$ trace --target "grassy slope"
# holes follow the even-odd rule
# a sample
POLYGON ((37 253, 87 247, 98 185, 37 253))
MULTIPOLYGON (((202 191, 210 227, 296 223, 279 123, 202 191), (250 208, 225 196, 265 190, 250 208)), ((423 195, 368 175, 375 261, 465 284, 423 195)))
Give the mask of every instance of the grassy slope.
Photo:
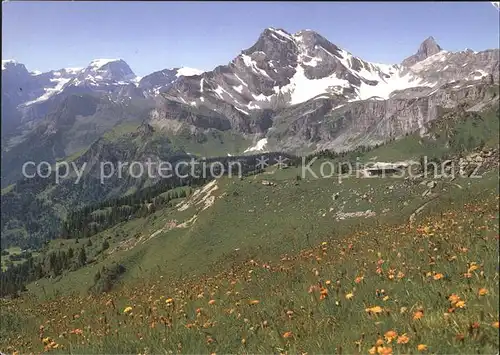
POLYGON ((247 147, 251 146, 251 142, 239 134, 227 131, 211 131, 213 132, 204 133, 202 137, 198 139, 189 135, 169 135, 173 145, 178 148, 188 153, 200 156, 209 157, 226 156, 228 153, 234 155, 242 154, 247 147))
MULTIPOLYGON (((223 179, 217 182, 219 189, 213 193, 219 197, 214 206, 202 212, 193 227, 161 233, 146 243, 141 243, 129 251, 116 253, 90 266, 56 280, 43 280, 38 283, 44 287, 46 293, 76 291, 85 292, 93 282, 93 276, 101 266, 113 261, 123 262, 128 269, 126 279, 142 277, 144 273, 161 268, 162 272, 177 276, 189 272, 203 272, 212 263, 236 248, 268 256, 278 246, 283 252, 296 251, 326 236, 342 235, 353 229, 385 222, 398 223, 405 222, 411 213, 431 198, 420 196, 428 187, 400 179, 342 179, 340 184, 338 177, 314 179, 308 174, 305 180, 297 182, 295 177, 301 174, 299 167, 282 170, 272 167, 264 174, 242 179, 223 179), (334 218, 337 212, 356 212, 370 210, 377 214, 376 218, 354 218, 338 221, 334 218), (271 187, 260 184, 263 179, 276 182, 276 186, 271 187), (331 196, 338 193, 340 198, 334 201, 331 196), (85 282, 75 282, 76 278, 85 282)), ((148 237, 173 220, 181 223, 192 218, 199 208, 193 208, 180 212, 175 208, 161 210, 151 216, 121 224, 95 237, 94 249, 99 248, 104 239, 108 239, 112 249, 121 243, 132 240, 138 235, 148 237)), ((449 148, 436 151, 436 147, 445 145, 443 141, 445 134, 441 134, 437 141, 427 138, 417 140, 416 136, 409 136, 364 154, 357 154, 361 162, 374 158, 384 161, 407 159, 418 159, 422 155, 437 156, 447 152, 456 152, 456 144, 451 144, 449 148)), ((457 141, 456 136, 467 141, 469 131, 463 128, 471 125, 471 120, 458 120, 453 116, 433 126, 431 132, 455 132, 452 141, 457 141)), ((498 137, 491 128, 498 124, 498 117, 488 112, 478 128, 484 139, 498 143, 498 137)), ((443 181, 437 186, 443 196, 428 207, 445 200, 453 193, 465 194, 459 187, 467 186, 469 180, 462 182, 458 179, 452 183, 443 181)), ((319 175, 319 166, 324 160, 319 159, 313 165, 313 171, 319 175)), ((487 180, 480 183, 494 187, 495 180, 487 180)), ((33 289, 36 294, 40 294, 38 287, 33 289)))
MULTIPOLYGON (((306 248, 300 245, 304 238, 285 238, 289 243, 269 243, 271 237, 256 236, 246 243, 256 245, 262 237, 269 249, 262 253, 242 247, 245 238, 238 238, 238 244, 228 240, 226 247, 239 246, 241 250, 229 252, 214 270, 226 270, 210 276, 186 274, 180 279, 163 272, 144 271, 145 279, 127 283, 110 294, 89 298, 85 296, 64 296, 43 303, 43 307, 35 307, 36 301, 27 299, 4 304, 2 308, 3 315, 13 326, 22 319, 26 324, 20 331, 24 340, 35 349, 41 349, 42 345, 35 330, 40 324, 44 325, 43 337, 50 337, 64 347, 63 352, 88 353, 119 353, 176 351, 178 345, 185 353, 270 352, 301 352, 322 353, 368 351, 383 334, 390 330, 409 336, 408 344, 385 341, 384 346, 400 353, 416 352, 417 344, 426 344, 432 353, 492 353, 498 346, 498 330, 493 326, 498 320, 497 248, 498 224, 498 192, 495 187, 498 170, 460 194, 451 190, 446 202, 432 206, 418 224, 411 227, 407 223, 381 225, 370 228, 359 226, 342 235, 325 234, 318 238, 316 233, 306 248), (464 308, 453 306, 447 298, 454 293, 466 302, 464 308), (371 315, 365 310, 379 305, 383 310, 381 314, 371 315), (423 319, 412 319, 419 309, 423 309, 423 319), (132 314, 124 316, 123 311, 126 306, 133 307, 132 314), (69 334, 74 329, 82 329, 83 335, 69 334), (485 288, 489 294, 478 296, 480 288, 485 288), (166 303, 166 298, 174 298, 173 306, 166 303), (364 276, 359 284, 354 280, 359 276, 364 276), (259 304, 249 305, 251 300, 258 300, 259 304), (482 199, 470 202, 473 195, 482 199), (288 257, 274 258, 285 253, 288 257), (226 267, 235 260, 232 268, 226 267), (352 293, 352 299, 345 298, 352 293)), ((146 258, 163 255, 165 261, 180 252, 172 246, 190 247, 189 234, 167 233, 161 238, 155 239, 147 250, 137 250, 133 255, 143 266, 146 258)), ((19 349, 27 349, 7 331, 2 341, 19 349)), ((215 235, 205 237, 204 242, 218 244, 219 240, 210 240, 215 235)), ((179 268, 179 264, 174 260, 166 267, 179 268)), ((211 259, 211 251, 204 253, 205 258, 211 259)), ((208 233, 206 226, 194 225, 208 233)), ((207 260, 198 260, 201 269, 207 260)), ((241 233, 249 226, 239 225, 241 233)), ((211 217, 217 213, 214 205, 211 217)))

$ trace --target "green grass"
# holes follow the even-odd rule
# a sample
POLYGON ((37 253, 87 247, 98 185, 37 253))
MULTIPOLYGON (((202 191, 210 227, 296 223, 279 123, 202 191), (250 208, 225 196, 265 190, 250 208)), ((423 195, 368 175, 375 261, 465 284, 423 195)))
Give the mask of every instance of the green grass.
POLYGON ((139 125, 140 124, 136 123, 130 122, 132 123, 127 123, 119 124, 113 127, 113 128, 102 135, 102 138, 111 141, 117 140, 116 139, 130 133, 134 132, 138 129, 139 125))
POLYGON ((178 135, 169 135, 170 138, 174 147, 184 151, 188 153, 200 156, 207 157, 225 156, 228 154, 237 155, 241 154, 251 145, 251 141, 239 134, 227 131, 211 131, 197 136, 192 136, 190 133, 178 135))
POLYGON ((15 184, 11 184, 6 187, 1 189, 1 195, 7 194, 8 193, 14 190, 15 186, 15 184))
MULTIPOLYGON (((21 248, 17 247, 10 247, 6 249, 5 249, 9 254, 7 255, 2 255, 1 258, 1 267, 2 271, 4 271, 8 269, 8 265, 9 257, 11 255, 18 255, 22 252, 21 248)), ((23 258, 24 259, 16 260, 12 261, 12 265, 18 265, 23 263, 27 260, 23 258)), ((33 257, 37 257, 39 255, 38 252, 35 252, 31 251, 33 257)), ((18 231, 21 232, 26 232, 24 231, 18 231)))
MULTIPOLYGON (((397 340, 382 345, 398 353, 416 353, 418 344, 425 344, 431 353, 492 353, 498 346, 498 330, 491 325, 498 320, 497 248, 498 222, 497 210, 498 193, 484 185, 472 191, 481 200, 463 205, 463 199, 470 200, 470 196, 454 194, 449 201, 431 210, 413 228, 405 223, 353 228, 345 234, 325 236, 293 251, 284 242, 261 254, 258 248, 227 251, 224 259, 211 264, 211 272, 207 275, 184 273, 174 276, 163 271, 169 268, 184 268, 177 262, 168 262, 169 248, 166 239, 159 238, 152 241, 154 248, 130 254, 123 260, 126 265, 140 262, 140 258, 167 255, 165 265, 159 265, 156 273, 144 268, 141 279, 130 280, 110 294, 88 297, 84 295, 62 296, 43 302, 43 307, 36 307, 38 301, 29 298, 4 303, 1 308, 3 319, 8 319, 8 324, 3 330, 3 350, 9 345, 22 352, 27 344, 38 351, 43 347, 37 329, 43 324, 43 337, 49 337, 62 347, 61 353, 122 353, 179 351, 189 353, 266 353, 270 352, 311 353, 368 352, 387 331, 391 330, 408 336, 408 344, 398 344, 397 340), (453 293, 465 301, 465 308, 454 307, 447 298, 453 293), (371 315, 365 310, 378 305, 384 310, 378 315, 371 315), (419 309, 423 309, 423 319, 412 319, 419 309), (483 296, 477 294, 484 287, 489 293, 483 296), (122 312, 130 305, 132 312, 128 315, 122 312), (75 329, 82 330, 82 335, 70 334, 75 329), (476 270, 470 268, 472 262, 478 263, 476 270), (469 268, 471 277, 463 278, 469 268), (442 279, 435 279, 435 274, 442 274, 442 279), (165 303, 168 298, 174 299, 172 304, 165 303), (361 276, 363 281, 357 283, 356 278, 361 276), (22 341, 17 340, 17 335, 22 335, 22 341)), ((185 240, 179 233, 168 234, 173 249, 185 240)), ((74 277, 81 283, 86 279, 74 277)))

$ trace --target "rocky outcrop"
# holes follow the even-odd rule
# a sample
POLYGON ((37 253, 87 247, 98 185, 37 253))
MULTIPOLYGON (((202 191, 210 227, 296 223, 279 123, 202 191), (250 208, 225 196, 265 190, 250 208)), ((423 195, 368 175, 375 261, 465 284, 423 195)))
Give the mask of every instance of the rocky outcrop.
POLYGON ((405 59, 402 63, 403 66, 410 67, 419 62, 441 51, 442 49, 436 42, 434 38, 430 36, 421 44, 416 54, 413 55, 405 59))
POLYGON ((284 111, 281 116, 275 118, 275 124, 268 134, 271 150, 284 150, 298 152, 309 150, 316 150, 329 149, 340 151, 349 150, 361 145, 373 145, 382 143, 390 139, 403 136, 407 133, 418 131, 424 135, 426 131, 426 124, 439 116, 442 108, 451 108, 456 106, 460 103, 470 106, 475 105, 479 102, 490 102, 495 96, 492 86, 481 82, 473 84, 451 86, 424 96, 410 98, 403 92, 385 101, 366 100, 348 103, 339 107, 334 106, 339 103, 332 99, 318 100, 308 104, 313 106, 295 108, 294 110, 284 111))

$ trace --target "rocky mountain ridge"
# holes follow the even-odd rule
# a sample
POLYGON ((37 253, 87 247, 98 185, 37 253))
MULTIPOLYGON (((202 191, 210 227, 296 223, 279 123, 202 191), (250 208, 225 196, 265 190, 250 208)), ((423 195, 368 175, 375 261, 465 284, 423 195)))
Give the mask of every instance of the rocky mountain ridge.
MULTIPOLYGON (((252 46, 244 50, 229 63, 206 72, 188 68, 164 69, 141 78, 137 78, 126 62, 120 59, 101 59, 92 61, 86 68, 75 70, 63 70, 35 75, 28 72, 24 66, 6 62, 2 67, 2 79, 8 82, 5 95, 8 100, 2 101, 2 113, 10 113, 26 127, 36 126, 39 119, 50 120, 68 95, 89 95, 99 97, 110 105, 128 107, 139 104, 150 108, 146 117, 138 117, 138 121, 146 120, 161 130, 175 134, 182 126, 193 134, 211 130, 236 132, 255 142, 248 150, 286 150, 296 154, 321 149, 346 150, 361 144, 376 144, 423 128, 423 123, 434 120, 441 106, 452 107, 465 99, 472 105, 480 105, 493 99, 490 86, 499 82, 499 50, 449 52, 441 48, 432 37, 427 38, 415 53, 398 64, 390 65, 368 62, 340 48, 312 30, 305 30, 292 34, 278 28, 266 28, 252 46), (50 83, 51 87, 18 90, 22 95, 16 92, 16 82, 34 80, 26 78, 40 78, 50 83)), ((52 122, 50 132, 61 130, 61 126, 52 122)), ((9 120, 9 115, 2 114, 2 124, 9 120)), ((62 154, 71 154, 72 150, 63 147, 62 154)))
MULTIPOLYGON (((281 29, 269 28, 264 30, 255 44, 242 52, 229 64, 199 75, 181 78, 172 84, 159 101, 159 107, 152 113, 153 123, 162 126, 161 117, 168 121, 179 116, 170 110, 176 105, 203 110, 209 109, 224 117, 231 129, 254 136, 255 146, 264 149, 262 143, 265 139, 267 150, 286 150, 296 152, 324 149, 345 150, 360 144, 375 144, 421 129, 423 123, 435 119, 440 105, 451 108, 465 98, 471 103, 492 100, 491 93, 481 85, 495 85, 499 80, 499 50, 449 52, 441 48, 432 37, 425 40, 416 53, 397 65, 389 65, 367 62, 336 46, 314 31, 306 30, 291 34, 281 29), (266 125, 261 125, 261 112, 268 112, 266 125)), ((212 128, 221 129, 219 120, 212 128)), ((191 120, 188 124, 201 127, 191 120)))
POLYGON ((416 87, 424 87, 433 88, 441 85, 446 81, 468 78, 477 79, 494 72, 498 65, 498 50, 476 53, 471 51, 455 53, 444 52, 431 38, 424 41, 416 54, 404 60, 401 65, 389 65, 367 62, 336 46, 314 31, 306 30, 291 34, 281 29, 267 28, 253 46, 243 51, 230 63, 198 76, 185 77, 176 82, 167 93, 167 97, 193 105, 200 105, 212 98, 228 102, 243 111, 276 107, 282 107, 299 104, 322 94, 341 95, 348 101, 372 99, 388 99, 394 92, 416 87), (460 70, 441 64, 450 62, 455 65, 458 60, 467 64, 467 68, 460 70), (446 77, 442 79, 440 71, 447 71, 446 77))
POLYGON ((31 126, 31 123, 41 119, 55 109, 64 98, 70 95, 78 95, 85 94, 97 96, 108 96, 115 101, 123 101, 127 99, 153 97, 182 75, 199 74, 199 70, 188 68, 165 69, 172 74, 160 79, 154 79, 160 72, 153 73, 143 78, 137 77, 127 63, 122 59, 94 59, 84 68, 65 68, 42 73, 38 72, 29 72, 24 65, 13 60, 2 60, 2 124, 13 128, 31 126))

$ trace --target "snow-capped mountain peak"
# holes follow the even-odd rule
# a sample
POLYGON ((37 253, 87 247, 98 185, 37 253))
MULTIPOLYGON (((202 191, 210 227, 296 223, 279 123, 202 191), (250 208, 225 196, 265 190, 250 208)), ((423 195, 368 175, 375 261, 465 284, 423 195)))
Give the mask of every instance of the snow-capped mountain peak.
POLYGON ((20 63, 17 61, 13 59, 10 59, 6 60, 2 60, 2 71, 6 70, 10 68, 16 68, 20 69, 22 68, 26 69, 24 65, 25 64, 20 63))
POLYGON ((74 67, 72 68, 63 68, 62 70, 66 72, 67 73, 72 74, 76 74, 84 69, 83 67, 74 67))
POLYGON ((68 82, 67 86, 94 88, 100 88, 119 85, 126 85, 132 83, 136 80, 136 76, 126 62, 121 59, 93 59, 86 68, 75 72, 75 77, 68 82))
POLYGON ((20 64, 15 60, 13 59, 8 59, 6 60, 2 60, 2 70, 5 70, 8 66, 20 64))
POLYGON ((2 86, 7 85, 11 85, 15 82, 19 89, 19 84, 23 84, 30 80, 31 75, 27 69, 24 64, 18 62, 15 60, 12 59, 8 60, 2 60, 2 86))
POLYGON ((82 74, 86 77, 90 75, 95 80, 100 81, 104 80, 109 81, 128 81, 133 80, 136 76, 131 69, 127 63, 122 59, 96 59, 91 61, 87 67, 83 70, 82 74))
POLYGON ((138 82, 138 86, 146 96, 155 96, 159 94, 168 90, 172 85, 175 82, 181 78, 186 77, 190 77, 199 75, 203 74, 203 71, 198 69, 187 67, 182 67, 178 68, 172 68, 154 72, 141 78, 138 82))
POLYGON ((192 76, 199 75, 203 73, 203 71, 198 69, 187 67, 182 67, 172 69, 177 71, 176 75, 177 77, 182 76, 192 76))
POLYGON ((280 28, 270 27, 262 31, 257 40, 250 48, 244 50, 227 66, 220 66, 216 70, 202 74, 202 78, 184 77, 170 85, 166 96, 170 99, 195 106, 204 105, 213 100, 221 100, 233 106, 240 112, 247 115, 249 110, 282 107, 299 104, 322 95, 348 101, 369 100, 385 100, 404 90, 417 88, 422 92, 430 92, 455 78, 479 79, 495 65, 495 53, 490 53, 483 56, 472 51, 456 53, 445 52, 431 36, 423 41, 416 54, 404 61, 401 65, 393 64, 383 64, 366 61, 332 43, 313 30, 302 30, 292 34, 280 28), (464 55, 471 66, 467 67, 457 63, 465 61, 464 55))
POLYGON ((119 59, 95 59, 91 61, 88 67, 91 68, 99 69, 105 65, 110 63, 113 62, 119 62, 124 60, 117 58, 119 59))

